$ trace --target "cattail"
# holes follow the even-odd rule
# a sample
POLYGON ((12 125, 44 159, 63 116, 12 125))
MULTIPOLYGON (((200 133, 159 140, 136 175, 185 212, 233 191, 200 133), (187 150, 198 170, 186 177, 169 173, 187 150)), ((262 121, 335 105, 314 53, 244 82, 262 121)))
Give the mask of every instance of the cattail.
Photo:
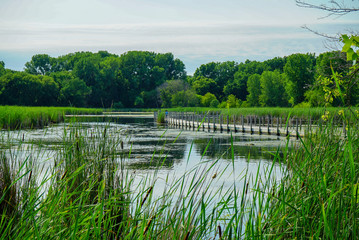
POLYGON ((217 177, 217 173, 215 173, 212 177, 212 179, 215 179, 217 177))
POLYGON ((123 141, 122 140, 121 142, 120 146, 121 144, 121 148, 123 151, 124 145, 123 141))
POLYGON ((188 240, 190 235, 190 231, 188 231, 184 239, 184 240, 188 240))
POLYGON ((30 182, 32 174, 32 170, 31 169, 30 174, 28 180, 28 182, 30 182))
POLYGON ((67 169, 62 176, 61 179, 61 180, 66 176, 67 172, 67 169))
POLYGON ((152 222, 155 217, 156 216, 152 216, 150 220, 148 222, 145 228, 143 235, 145 235, 149 228, 152 222))
POLYGON ((142 207, 147 199, 153 188, 152 185, 147 192, 146 195, 141 204, 141 208, 142 207))
POLYGON ((249 183, 247 181, 245 194, 249 193, 248 192, 248 187, 249 183))
POLYGON ((221 240, 222 236, 222 230, 220 225, 218 225, 219 237, 221 240))

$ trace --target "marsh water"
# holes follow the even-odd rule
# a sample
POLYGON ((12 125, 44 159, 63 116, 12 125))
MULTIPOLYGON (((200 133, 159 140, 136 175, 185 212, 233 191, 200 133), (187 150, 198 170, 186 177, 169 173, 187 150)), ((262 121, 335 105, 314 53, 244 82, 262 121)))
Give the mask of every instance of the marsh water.
POLYGON ((253 135, 246 133, 236 133, 199 131, 191 129, 174 129, 158 125, 151 119, 128 118, 112 119, 92 119, 86 118, 76 123, 65 123, 54 125, 41 129, 9 131, 3 131, 1 137, 2 148, 12 153, 16 152, 17 159, 35 159, 40 169, 45 169, 53 164, 53 158, 63 143, 63 136, 69 128, 80 125, 90 135, 94 137, 106 128, 109 135, 119 137, 123 140, 123 151, 126 157, 125 168, 133 173, 136 177, 136 182, 140 183, 141 177, 154 173, 158 191, 161 192, 170 178, 179 178, 188 171, 199 166, 205 169, 210 167, 213 162, 217 163, 211 174, 220 175, 219 180, 213 185, 223 186, 230 185, 243 179, 244 175, 251 176, 263 173, 274 165, 274 170, 271 177, 279 181, 284 167, 279 163, 273 163, 273 155, 281 151, 287 142, 286 138, 264 135, 253 135))

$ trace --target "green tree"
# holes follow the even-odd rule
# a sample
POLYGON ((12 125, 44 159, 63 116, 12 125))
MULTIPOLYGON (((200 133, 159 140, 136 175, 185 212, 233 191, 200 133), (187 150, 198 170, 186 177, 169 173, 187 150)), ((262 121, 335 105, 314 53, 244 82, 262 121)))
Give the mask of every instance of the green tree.
POLYGON ((217 92, 217 87, 218 89, 216 82, 212 79, 201 76, 197 77, 192 81, 192 86, 196 93, 200 95, 203 95, 209 92, 217 92))
POLYGON ((314 80, 314 76, 315 58, 314 54, 293 54, 288 57, 286 63, 284 67, 284 72, 288 79, 288 91, 291 98, 292 105, 295 105, 305 100, 304 94, 309 88, 312 84, 314 80))
MULTIPOLYGON (((184 106, 187 105, 188 100, 186 100, 187 97, 186 92, 190 90, 190 87, 188 83, 183 80, 170 80, 168 81, 167 81, 157 88, 158 98, 162 107, 184 106), (180 105, 183 104, 185 105, 180 105)), ((192 93, 190 94, 191 100, 193 100, 193 95, 192 93)))
POLYGON ((260 102, 261 88, 261 84, 260 80, 261 76, 258 74, 254 74, 249 77, 248 82, 247 84, 248 88, 247 103, 251 106, 260 106, 260 102))
POLYGON ((226 61, 228 62, 217 63, 213 62, 201 65, 195 72, 194 75, 195 80, 199 77, 203 77, 214 80, 217 86, 216 91, 211 90, 211 91, 217 98, 218 99, 222 99, 226 94, 224 93, 224 89, 225 85, 229 82, 232 82, 234 78, 234 74, 237 72, 238 68, 238 64, 232 61, 226 61))
POLYGON ((6 73, 5 68, 5 63, 2 61, 0 61, 0 77, 6 73))
POLYGON ((36 75, 47 75, 51 73, 54 60, 49 55, 45 54, 38 54, 33 56, 30 62, 25 63, 25 72, 36 75))
POLYGON ((248 94, 247 85, 248 79, 251 75, 256 74, 262 74, 263 70, 267 70, 268 66, 266 64, 259 62, 246 60, 245 63, 240 63, 238 66, 238 71, 234 74, 234 78, 233 81, 229 81, 224 88, 224 94, 227 96, 231 94, 235 95, 238 98, 243 101, 245 101, 248 94))
POLYGON ((218 101, 215 95, 209 92, 208 92, 203 96, 201 98, 201 105, 204 107, 210 107, 211 103, 215 100, 217 100, 218 101))
POLYGON ((56 105, 56 101, 58 96, 58 86, 56 82, 50 77, 46 76, 47 77, 38 76, 22 72, 17 72, 15 73, 8 73, 4 75, 0 78, 0 103, 4 105, 11 105, 34 106, 45 106, 56 105))
POLYGON ((62 105, 68 105, 76 107, 82 107, 86 106, 87 97, 91 92, 91 88, 87 86, 85 82, 82 80, 78 78, 69 78, 71 79, 66 79, 62 84, 62 89, 61 87, 60 94, 59 103, 62 105))
POLYGON ((280 74, 279 71, 264 71, 261 76, 260 80, 261 90, 261 94, 259 98, 261 105, 267 107, 273 107, 278 106, 283 107, 288 106, 288 97, 285 90, 286 82, 285 76, 284 74, 280 74))
POLYGON ((240 100, 235 96, 231 94, 231 95, 228 96, 226 103, 227 103, 227 107, 232 108, 240 107, 240 100))

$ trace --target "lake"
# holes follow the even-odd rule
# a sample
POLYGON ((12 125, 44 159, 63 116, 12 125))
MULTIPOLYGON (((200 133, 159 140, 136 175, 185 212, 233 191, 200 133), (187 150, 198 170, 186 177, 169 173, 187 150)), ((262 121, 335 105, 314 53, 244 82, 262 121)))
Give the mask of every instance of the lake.
POLYGON ((146 180, 143 184, 152 185, 156 181, 155 195, 162 193, 169 181, 174 182, 182 176, 192 170, 192 174, 198 174, 199 170, 204 171, 210 168, 212 177, 217 179, 211 184, 211 188, 220 187, 231 187, 235 183, 240 189, 245 185, 244 179, 250 183, 249 179, 255 177, 258 172, 261 177, 273 165, 272 181, 280 180, 285 167, 279 163, 273 163, 273 154, 282 149, 288 141, 283 137, 264 135, 253 135, 246 133, 225 133, 202 131, 197 131, 168 128, 158 125, 151 119, 130 118, 94 119, 85 118, 80 122, 59 124, 40 129, 33 129, 13 131, 2 131, 2 148, 6 149, 8 155, 16 156, 16 161, 27 159, 33 159, 40 171, 39 176, 45 175, 47 170, 53 165, 53 160, 63 143, 65 134, 73 127, 78 127, 92 138, 102 134, 105 128, 109 137, 120 138, 123 143, 123 148, 121 152, 126 169, 134 176, 135 186, 146 180), (151 181, 145 178, 151 175, 151 181), (215 167, 210 165, 215 162, 215 167))

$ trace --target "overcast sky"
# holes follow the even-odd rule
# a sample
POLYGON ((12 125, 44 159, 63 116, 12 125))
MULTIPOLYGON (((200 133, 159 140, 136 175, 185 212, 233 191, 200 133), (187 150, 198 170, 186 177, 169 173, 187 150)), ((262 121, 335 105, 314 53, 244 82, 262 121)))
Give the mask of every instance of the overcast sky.
POLYGON ((33 54, 45 53, 55 57, 78 51, 93 51, 105 50, 119 55, 132 50, 144 50, 164 53, 171 52, 185 63, 188 73, 192 74, 199 65, 213 61, 223 61, 230 60, 241 62, 247 59, 260 61, 279 56, 285 56, 295 53, 320 53, 328 50, 323 43, 324 39, 300 27, 307 24, 311 28, 327 33, 337 33, 344 30, 359 29, 359 23, 357 14, 336 18, 332 17, 321 19, 326 13, 316 10, 296 7, 295 0, 153 0, 0 0, 0 60, 4 61, 8 69, 22 70, 33 54))

